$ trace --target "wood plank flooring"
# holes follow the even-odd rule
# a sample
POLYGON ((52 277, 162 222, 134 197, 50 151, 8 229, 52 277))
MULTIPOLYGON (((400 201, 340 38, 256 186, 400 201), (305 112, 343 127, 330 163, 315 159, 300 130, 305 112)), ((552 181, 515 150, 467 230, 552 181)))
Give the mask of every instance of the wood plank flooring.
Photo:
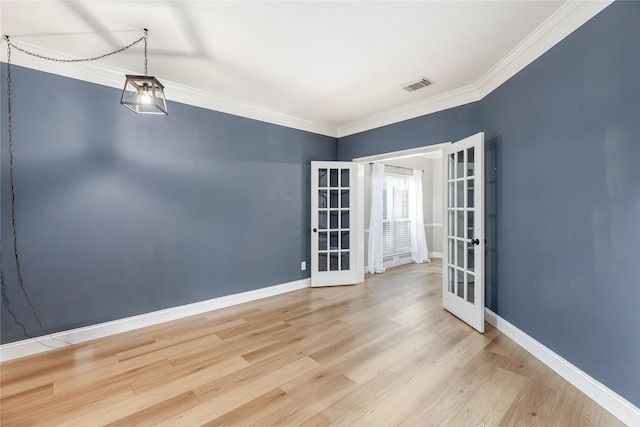
POLYGON ((559 426, 618 426, 623 424, 490 325, 483 336, 441 308, 441 265, 437 261, 427 264, 413 264, 388 270, 385 274, 368 277, 364 284, 348 287, 306 289, 3 363, 0 367, 1 426, 152 426, 299 426, 559 426))

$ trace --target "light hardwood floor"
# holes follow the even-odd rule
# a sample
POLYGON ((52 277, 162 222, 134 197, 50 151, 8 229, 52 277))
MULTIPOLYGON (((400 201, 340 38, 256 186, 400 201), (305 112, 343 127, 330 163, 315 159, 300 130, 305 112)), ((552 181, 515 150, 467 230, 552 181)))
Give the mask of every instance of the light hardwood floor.
POLYGON ((401 266, 367 279, 364 284, 348 287, 306 289, 4 363, 1 368, 1 426, 41 425, 45 426, 142 425, 183 426, 209 425, 272 426, 278 425, 333 426, 496 426, 529 425, 554 426, 619 426, 619 421, 490 325, 482 336, 441 308, 441 263, 401 266))

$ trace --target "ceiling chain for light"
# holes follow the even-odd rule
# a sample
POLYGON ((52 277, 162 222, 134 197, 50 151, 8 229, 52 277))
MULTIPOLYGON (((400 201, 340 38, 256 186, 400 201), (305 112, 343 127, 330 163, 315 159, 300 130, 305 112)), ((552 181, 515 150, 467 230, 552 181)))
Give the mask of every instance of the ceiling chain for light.
MULTIPOLYGON (((137 40, 115 51, 109 52, 99 56, 86 58, 67 59, 55 58, 29 51, 16 45, 11 42, 9 36, 5 35, 4 37, 9 47, 11 47, 28 55, 49 61, 65 63, 78 63, 94 61, 106 58, 113 55, 120 53, 136 45, 142 41, 145 41, 145 58, 146 56, 146 47, 147 31, 145 28, 145 35, 137 40)), ((146 69, 146 59, 145 61, 145 71, 146 69)))

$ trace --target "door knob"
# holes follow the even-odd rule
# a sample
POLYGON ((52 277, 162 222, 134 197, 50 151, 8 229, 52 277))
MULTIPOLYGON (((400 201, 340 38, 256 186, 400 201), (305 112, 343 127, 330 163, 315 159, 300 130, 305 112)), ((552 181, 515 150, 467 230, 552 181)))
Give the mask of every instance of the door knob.
POLYGON ((313 228, 313 232, 317 232, 317 228, 313 228))
POLYGON ((471 243, 475 245, 479 245, 480 243, 479 239, 471 239, 470 242, 471 243))

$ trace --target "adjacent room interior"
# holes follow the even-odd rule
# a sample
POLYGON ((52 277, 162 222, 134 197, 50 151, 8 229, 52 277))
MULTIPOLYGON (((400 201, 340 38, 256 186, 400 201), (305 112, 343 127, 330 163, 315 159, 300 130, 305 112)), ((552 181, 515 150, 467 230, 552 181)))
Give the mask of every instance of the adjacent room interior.
MULTIPOLYGON (((442 216, 443 212, 442 199, 442 150, 436 146, 412 149, 410 155, 403 152, 386 153, 353 160, 359 163, 365 164, 364 183, 364 196, 365 242, 368 241, 369 230, 368 226, 371 215, 371 169, 374 161, 385 165, 385 175, 390 178, 387 185, 391 188, 385 192, 390 195, 394 184, 402 186, 402 190, 406 193, 409 185, 405 182, 411 175, 413 170, 422 170, 423 221, 428 251, 430 258, 442 258, 442 216)), ((409 232, 404 229, 396 231, 397 237, 391 241, 386 241, 385 247, 384 268, 393 267, 411 262, 409 239, 409 232)), ((364 259, 368 260, 368 245, 364 244, 364 259)), ((398 220, 406 220, 407 214, 403 211, 398 220)), ((384 220, 391 222, 394 218, 390 216, 384 220)), ((384 198, 390 203, 394 202, 390 199, 384 198)), ((369 271, 367 265, 364 271, 369 271)))

